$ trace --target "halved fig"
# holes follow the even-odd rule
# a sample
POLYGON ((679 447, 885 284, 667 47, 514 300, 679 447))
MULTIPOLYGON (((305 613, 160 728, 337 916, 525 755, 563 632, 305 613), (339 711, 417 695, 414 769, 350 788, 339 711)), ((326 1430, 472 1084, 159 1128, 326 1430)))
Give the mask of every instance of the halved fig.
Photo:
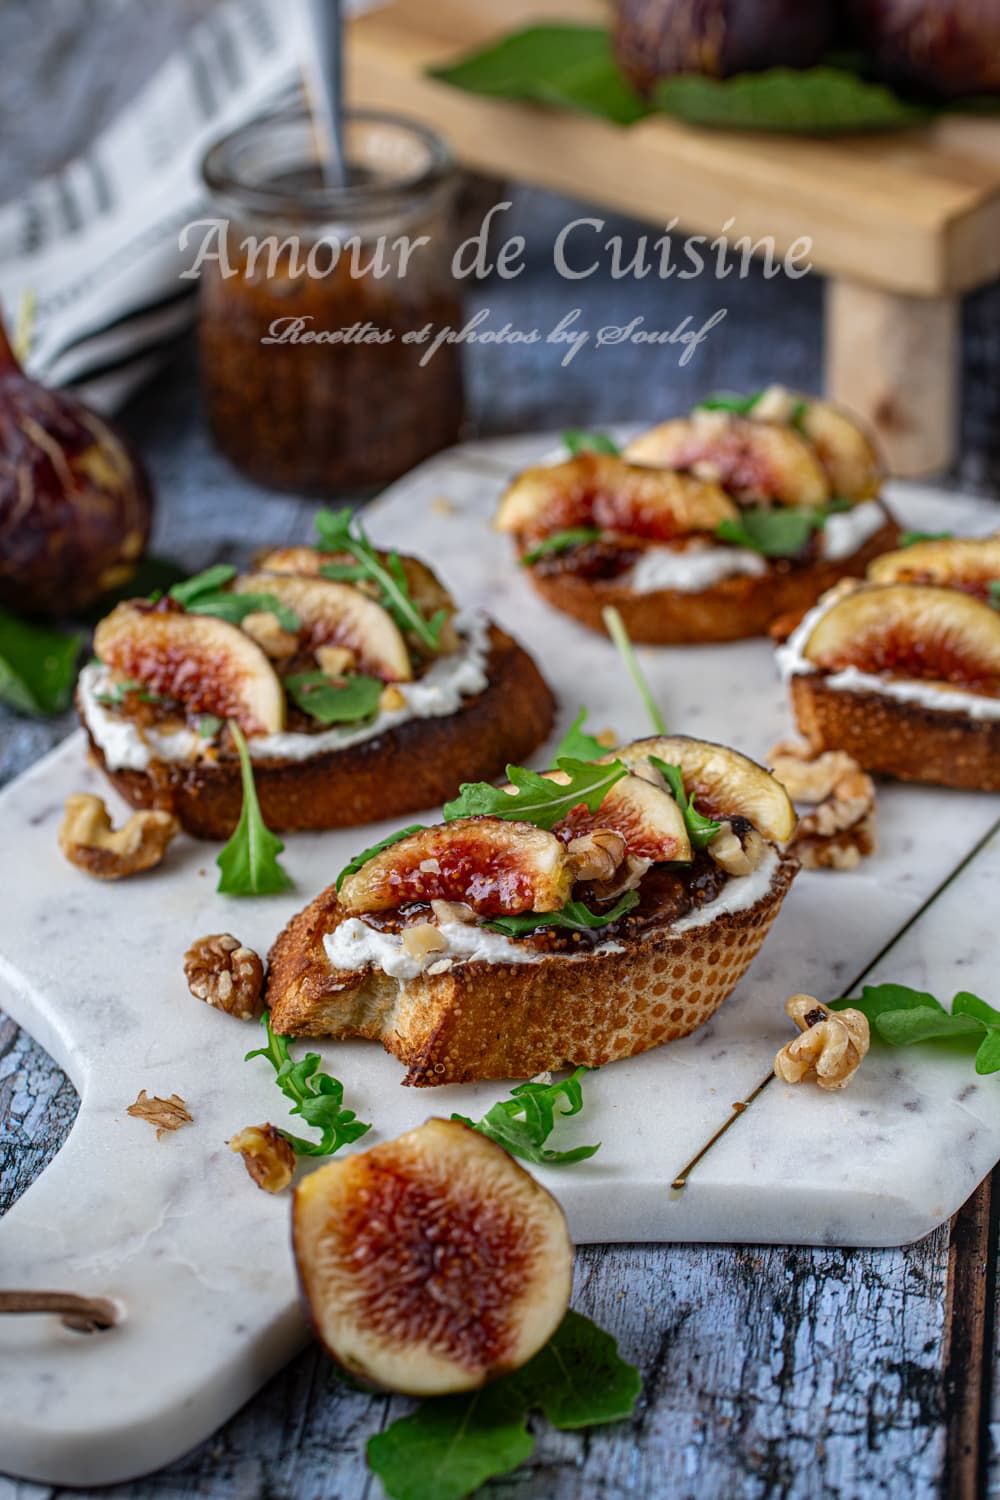
POLYGON ((634 439, 625 449, 625 457, 636 463, 675 469, 689 469, 705 479, 713 480, 746 503, 776 502, 784 505, 819 506, 830 500, 831 488, 821 463, 808 442, 794 428, 779 423, 748 419, 732 412, 698 409, 688 418, 673 419, 634 439))
POLYGON ((176 700, 195 713, 209 713, 235 721, 247 736, 280 733, 285 724, 285 699, 282 686, 267 656, 253 640, 234 625, 211 616, 185 613, 179 609, 139 608, 133 603, 120 603, 96 628, 93 647, 100 660, 122 676, 139 682, 157 694, 176 700))
POLYGON ((489 916, 556 911, 571 898, 571 877, 563 843, 551 833, 524 822, 484 817, 461 819, 419 831, 382 851, 344 881, 338 896, 342 910, 354 914, 393 909, 407 902, 440 900, 465 902, 478 914, 489 916))
MULTIPOLYGON (((628 854, 658 862, 688 862, 692 857, 690 840, 681 810, 670 793, 662 788, 635 775, 629 775, 610 788, 596 813, 592 813, 582 804, 556 826, 554 831, 564 839, 575 838, 599 828, 613 830, 625 838, 628 854)), ((564 772, 545 772, 549 778, 564 784, 570 779, 564 772)))
POLYGON ((989 596, 990 584, 1000 578, 1000 535, 983 539, 953 538, 924 541, 880 556, 868 568, 868 580, 877 583, 907 582, 935 584, 955 588, 985 598, 989 596))
POLYGON ((863 672, 955 684, 990 695, 1000 691, 1000 614, 989 605, 965 593, 933 585, 893 583, 864 585, 845 595, 821 616, 805 643, 803 653, 807 660, 830 673, 852 666, 863 672))
POLYGON ((293 1208, 293 1247, 301 1287, 319 1338, 331 1356, 350 1372, 383 1388, 420 1398, 469 1391, 522 1366, 546 1344, 566 1314, 571 1287, 573 1250, 562 1209, 553 1197, 498 1144, 460 1122, 433 1118, 413 1131, 313 1171, 297 1188, 293 1208))
POLYGON ((233 588, 236 593, 270 593, 294 612, 301 620, 300 639, 309 650, 325 644, 347 645, 354 653, 359 671, 389 682, 412 680, 413 670, 406 644, 394 620, 380 604, 349 584, 318 578, 256 572, 240 576, 234 580, 233 588))
MULTIPOLYGON (((344 563, 349 564, 354 561, 348 554, 326 552, 307 546, 295 546, 270 550, 259 555, 256 561, 257 571, 313 577, 319 576, 323 567, 329 564, 344 563)), ((415 557, 399 554, 410 597, 424 616, 430 619, 439 609, 454 610, 454 600, 449 592, 426 563, 415 557)), ((379 552, 380 561, 387 561, 388 554, 379 552)))
POLYGON ((659 471, 628 462, 613 455, 585 453, 562 463, 528 469, 515 480, 503 497, 495 522, 497 529, 526 539, 539 538, 567 529, 584 525, 647 540, 665 541, 694 532, 713 532, 721 521, 738 517, 740 511, 718 485, 686 474, 659 471))
POLYGON ((649 766, 651 756, 681 769, 685 790, 699 812, 719 819, 740 816, 747 818, 764 838, 786 843, 794 831, 797 815, 785 789, 765 768, 741 753, 721 745, 684 736, 663 736, 639 740, 611 752, 603 760, 620 760, 629 767, 649 766))

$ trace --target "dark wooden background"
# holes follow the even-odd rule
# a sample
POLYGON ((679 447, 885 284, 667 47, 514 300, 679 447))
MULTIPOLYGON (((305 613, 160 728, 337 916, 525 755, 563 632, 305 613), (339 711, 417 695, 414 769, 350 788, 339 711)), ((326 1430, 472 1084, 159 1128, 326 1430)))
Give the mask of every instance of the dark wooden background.
MULTIPOLYGON (((606 1497, 827 1497, 1000 1495, 996 1211, 986 1182, 954 1221, 915 1246, 886 1251, 654 1246, 585 1248, 579 1252, 574 1304, 612 1330, 643 1369, 646 1393, 634 1422, 588 1435, 541 1433, 534 1461, 489 1491, 516 1500, 597 1500, 606 1497)), ((819 385, 822 281, 590 281, 569 289, 551 270, 551 239, 566 220, 589 210, 536 191, 517 191, 505 224, 528 237, 528 270, 516 281, 471 287, 468 311, 491 308, 490 326, 549 327, 577 304, 592 329, 642 315, 650 328, 672 328, 689 313, 695 326, 723 305, 728 316, 684 370, 671 351, 626 346, 585 351, 564 371, 552 349, 480 345, 466 354, 470 432, 487 434, 658 417, 715 387, 753 388, 776 376, 809 390, 819 385)), ((39 173, 69 159, 126 101, 208 0, 0 0, 0 202, 16 194, 39 173)), ((97 1493, 119 1500, 184 1497, 361 1500, 380 1491, 364 1470, 364 1441, 406 1404, 349 1391, 311 1348, 213 1438, 180 1462, 148 1480, 97 1493)), ((124 421, 147 455, 160 494, 155 548, 194 569, 221 555, 239 557, 260 541, 307 536, 310 506, 251 490, 213 453, 202 423, 191 340, 181 340, 158 377, 125 410, 124 421)), ((64 1141, 76 1111, 76 1092, 38 1047, 0 1015, 0 1211, 23 1191, 64 1141)), ((1000 488, 1000 289, 991 288, 968 301, 965 346, 965 442, 956 482, 995 494, 1000 488)), ((28 766, 72 727, 71 717, 45 724, 0 711, 0 781, 28 766)), ((0 1500, 35 1500, 52 1492, 0 1479, 0 1500)), ((607 230, 634 237, 642 227, 609 217, 607 230)))

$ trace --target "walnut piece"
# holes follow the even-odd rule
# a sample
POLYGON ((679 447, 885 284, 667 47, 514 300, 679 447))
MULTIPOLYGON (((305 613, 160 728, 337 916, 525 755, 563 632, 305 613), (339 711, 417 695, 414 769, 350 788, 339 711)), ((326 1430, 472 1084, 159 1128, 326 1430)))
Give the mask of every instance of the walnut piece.
POLYGON ((158 1096, 149 1097, 147 1091, 143 1088, 133 1104, 127 1107, 126 1114, 144 1120, 156 1127, 157 1141, 166 1132, 176 1131, 193 1120, 184 1100, 175 1093, 165 1099, 158 1096))
POLYGON ((282 1192, 290 1183, 294 1173, 296 1160, 294 1151, 289 1143, 271 1123, 245 1128, 227 1142, 229 1149, 241 1155, 248 1172, 259 1188, 270 1193, 282 1192))
POLYGON ((876 793, 873 779, 844 751, 829 751, 815 755, 808 746, 784 740, 774 746, 769 755, 773 771, 794 801, 814 805, 815 810, 801 817, 790 844, 805 868, 852 869, 877 849, 875 822, 876 793))
POLYGON ((433 952, 447 951, 448 941, 436 925, 431 923, 419 923, 405 928, 402 935, 402 947, 411 956, 420 959, 433 952))
POLYGON ((760 834, 754 829, 749 829, 743 841, 736 835, 729 822, 723 822, 718 832, 707 845, 708 854, 719 867, 732 876, 746 876, 756 869, 763 856, 766 846, 760 834))
POLYGON ((796 994, 787 999, 785 1010, 800 1028, 800 1034, 778 1052, 774 1061, 774 1073, 785 1082, 794 1084, 813 1077, 821 1088, 831 1091, 844 1088, 856 1072, 870 1045, 869 1022, 862 1012, 852 1009, 835 1012, 808 994, 796 994))
POLYGON ((318 646, 314 653, 319 668, 327 677, 335 679, 343 677, 354 669, 356 662, 355 652, 346 647, 327 644, 318 646))
POLYGON ((116 880, 147 870, 159 864, 180 827, 177 819, 165 811, 145 810, 135 812, 120 829, 114 831, 109 813, 102 799, 92 794, 74 793, 66 799, 64 815, 59 832, 59 844, 65 857, 74 865, 99 880, 116 880))
POLYGON ((276 615, 270 611, 252 611, 243 617, 242 628, 261 648, 270 659, 279 661, 288 659, 296 653, 299 644, 297 635, 284 629, 276 615))
POLYGON ((191 946, 184 956, 184 970, 191 993, 208 1004, 242 1020, 255 1020, 259 1012, 264 973, 263 964, 256 952, 242 945, 238 939, 229 933, 203 936, 191 946))
POLYGON ((405 707, 407 701, 400 689, 393 684, 388 684, 381 692, 379 700, 379 707, 381 711, 386 712, 396 711, 405 707))
POLYGON ((566 847, 566 855, 573 882, 594 881, 605 882, 613 878, 625 858, 627 847, 625 838, 616 831, 608 829, 596 829, 571 840, 566 847))

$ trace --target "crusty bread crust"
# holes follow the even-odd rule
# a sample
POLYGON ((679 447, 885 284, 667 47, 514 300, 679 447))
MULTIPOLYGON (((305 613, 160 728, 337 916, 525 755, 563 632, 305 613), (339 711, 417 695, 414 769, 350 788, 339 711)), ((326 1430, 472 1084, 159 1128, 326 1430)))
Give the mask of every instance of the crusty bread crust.
POLYGON ((289 923, 270 951, 266 1000, 277 1033, 302 1036, 362 1037, 379 1041, 408 1068, 404 1084, 426 1086, 495 1078, 529 1077, 541 1071, 584 1063, 595 1067, 683 1037, 707 1020, 735 988, 763 943, 799 866, 794 857, 783 855, 767 895, 747 911, 722 915, 711 923, 676 934, 646 929, 620 952, 574 958, 554 954, 532 964, 456 963, 451 970, 402 983, 370 967, 346 974, 329 968, 322 941, 339 919, 336 891, 330 887, 289 923))
POLYGON ((856 692, 830 688, 820 674, 798 674, 791 678, 791 701, 798 726, 816 752, 837 748, 846 751, 865 769, 906 780, 988 792, 1000 792, 1000 720, 977 720, 960 712, 935 711, 874 692, 856 692))
POLYGON ((797 618, 814 605, 819 596, 844 576, 863 577, 870 561, 897 545, 900 533, 896 522, 887 516, 885 524, 854 555, 835 561, 823 561, 782 571, 773 566, 762 576, 739 576, 723 580, 696 593, 667 588, 641 594, 613 580, 588 581, 569 574, 539 575, 537 568, 526 569, 536 590, 547 602, 603 634, 602 610, 609 604, 617 608, 633 641, 661 645, 722 642, 767 634, 772 621, 786 614, 797 618))
MULTIPOLYGON (((554 721, 555 699, 532 659, 511 637, 494 625, 490 632, 491 647, 487 665, 489 686, 449 716, 410 720, 371 739, 301 761, 285 760, 255 764, 255 781, 264 819, 272 831, 318 830, 361 825, 436 806, 456 792, 461 781, 496 778, 510 761, 521 762, 549 735, 554 721)), ((148 770, 109 770, 99 749, 91 737, 91 750, 115 787, 134 808, 160 808, 173 813, 190 835, 215 840, 227 838, 238 821, 243 797, 237 761, 188 765, 153 762, 148 770)))

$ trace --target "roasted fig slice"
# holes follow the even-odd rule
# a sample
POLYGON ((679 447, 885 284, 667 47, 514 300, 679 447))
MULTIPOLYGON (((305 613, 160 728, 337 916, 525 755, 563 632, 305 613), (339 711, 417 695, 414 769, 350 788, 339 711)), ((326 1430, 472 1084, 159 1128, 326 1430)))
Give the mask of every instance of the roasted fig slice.
POLYGON ((96 627, 94 653, 110 668, 197 713, 209 713, 235 721, 248 736, 281 732, 285 721, 285 698, 279 679, 263 650, 236 626, 207 615, 187 614, 178 609, 141 608, 132 603, 121 603, 96 627))
MULTIPOLYGON (((256 566, 258 571, 314 577, 320 576, 322 568, 329 564, 350 564, 354 560, 345 553, 324 552, 310 546, 294 546, 267 551, 257 557, 256 566)), ((411 599, 428 619, 441 609, 453 612, 455 600, 427 564, 415 557, 398 554, 411 599)), ((387 561, 387 554, 379 553, 380 560, 387 561)))
POLYGON ((490 916, 559 910, 571 897, 571 877, 563 843, 551 833, 524 822, 485 817, 462 819, 417 832, 381 852, 344 880, 338 895, 343 911, 355 914, 391 909, 408 902, 439 899, 464 902, 478 914, 490 916))
POLYGON ((293 1209, 293 1246, 300 1282, 317 1334, 330 1355, 350 1372, 386 1389, 421 1397, 469 1391, 522 1366, 543 1347, 565 1316, 571 1288, 572 1247, 563 1213, 555 1199, 499 1145, 462 1123, 435 1118, 398 1138, 326 1165, 307 1177, 297 1189, 293 1209))
POLYGON ((884 468, 873 438, 855 416, 832 402, 808 397, 780 385, 771 385, 761 392, 747 414, 752 420, 792 424, 811 444, 828 479, 833 495, 858 502, 877 496, 884 474, 884 468))
POLYGON ((656 471, 611 455, 586 453, 562 463, 528 469, 515 480, 503 497, 496 519, 496 529, 529 540, 574 527, 587 526, 642 539, 665 541, 694 532, 713 532, 722 520, 736 518, 740 511, 717 484, 685 474, 656 471))
POLYGON ((954 538, 924 541, 880 556, 868 567, 868 579, 875 583, 926 583, 951 587, 986 598, 990 591, 990 584, 1000 579, 1000 535, 982 539, 954 538))
POLYGON ((830 673, 852 666, 863 672, 955 684, 988 694, 1000 692, 1000 612, 970 595, 936 585, 896 584, 866 584, 844 595, 822 615, 803 646, 805 658, 830 673))
POLYGON ((233 586, 236 593, 271 593, 295 612, 301 622, 301 634, 305 644, 311 648, 326 644, 345 646, 352 650, 360 671, 377 677, 386 682, 410 681, 413 669, 404 639, 394 620, 380 604, 349 584, 323 579, 280 574, 252 573, 237 577, 233 586))
POLYGON ((696 475, 719 484, 748 504, 774 501, 785 505, 819 506, 831 499, 830 485, 819 459, 807 441, 792 427, 774 422, 753 420, 731 412, 697 409, 691 417, 670 420, 633 440, 625 449, 625 456, 633 462, 673 469, 690 469, 696 475))
MULTIPOLYGON (((687 862, 692 858, 690 841, 682 813, 670 792, 636 775, 629 775, 611 788, 596 813, 591 813, 583 804, 557 825, 555 832, 565 839, 578 837, 599 828, 612 830, 624 836, 628 854, 658 862, 687 862)), ((569 780, 565 773, 557 771, 545 774, 564 784, 569 780)))
POLYGON ((631 767, 651 766, 651 756, 680 768, 686 792, 698 810, 715 818, 744 817, 767 839, 785 843, 791 836, 797 821, 793 806, 783 786, 764 768, 742 753, 714 743, 682 736, 665 736, 638 740, 603 757, 608 761, 619 760, 631 767))

